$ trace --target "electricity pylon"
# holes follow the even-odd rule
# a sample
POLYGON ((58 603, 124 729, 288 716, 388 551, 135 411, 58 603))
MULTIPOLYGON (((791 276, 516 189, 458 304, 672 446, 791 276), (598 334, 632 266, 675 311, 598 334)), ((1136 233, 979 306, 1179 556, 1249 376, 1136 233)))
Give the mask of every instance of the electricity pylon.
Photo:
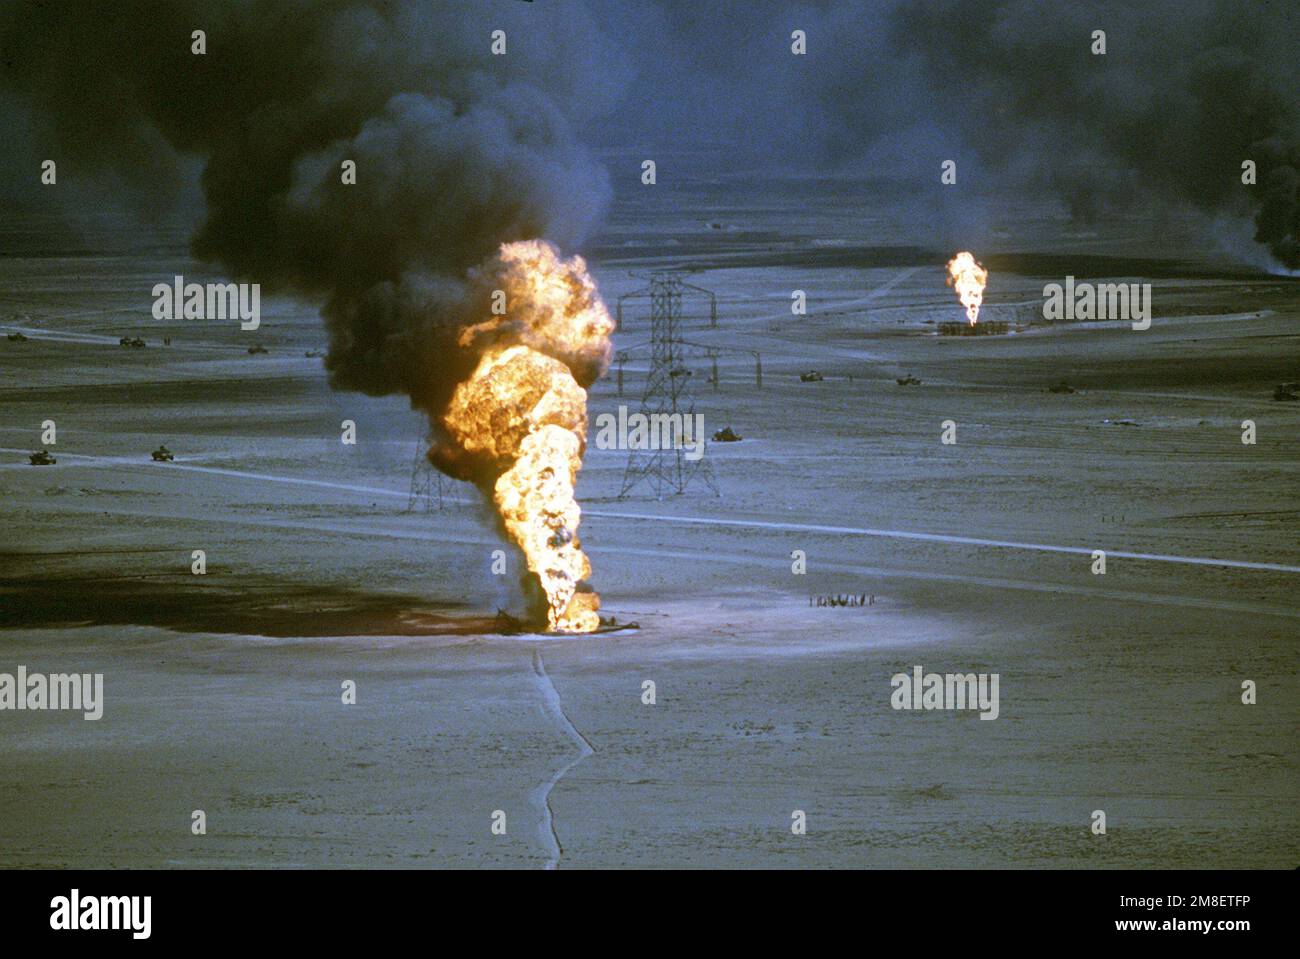
POLYGON ((427 438, 422 435, 417 441, 412 470, 410 492, 406 512, 415 512, 423 502, 423 510, 427 512, 442 511, 444 507, 444 496, 450 485, 451 480, 442 473, 434 468, 428 457, 429 445, 427 438))
MULTIPOLYGON (((695 422, 695 401, 689 384, 693 372, 684 365, 686 344, 677 334, 682 317, 682 300, 684 288, 706 293, 714 304, 711 314, 716 325, 716 301, 711 293, 684 282, 678 274, 664 271, 651 274, 649 289, 631 295, 649 295, 651 308, 650 368, 639 410, 651 424, 695 422)), ((692 481, 702 482, 716 495, 720 495, 712 466, 704 456, 689 460, 681 444, 664 449, 661 442, 658 449, 631 448, 619 496, 623 498, 643 481, 648 482, 656 498, 662 498, 666 493, 683 494, 692 481)))

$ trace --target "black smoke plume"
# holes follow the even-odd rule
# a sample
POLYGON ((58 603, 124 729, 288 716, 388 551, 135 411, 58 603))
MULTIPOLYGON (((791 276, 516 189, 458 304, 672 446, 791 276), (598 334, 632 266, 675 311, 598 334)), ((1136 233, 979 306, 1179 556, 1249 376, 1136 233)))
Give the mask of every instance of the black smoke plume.
POLYGON ((59 161, 60 183, 95 181, 142 211, 164 208, 183 193, 187 157, 201 160, 204 217, 192 241, 196 256, 220 264, 234 277, 320 301, 331 339, 327 363, 333 386, 377 395, 404 392, 416 407, 434 414, 473 362, 453 341, 482 304, 468 277, 506 241, 546 237, 565 249, 581 240, 601 216, 609 194, 606 172, 581 145, 574 129, 604 108, 622 68, 579 5, 563 2, 396 0, 101 0, 6 3, 0 7, 0 48, 4 51, 0 109, 40 152, 59 161), (491 54, 492 31, 505 31, 506 55, 491 54), (356 162, 355 186, 342 184, 343 161, 356 162), (206 54, 190 50, 195 29, 206 32, 206 54))
MULTIPOLYGON (((614 122, 622 138, 666 150, 681 142, 720 144, 732 169, 890 179, 894 182, 879 198, 909 205, 907 221, 927 223, 929 231, 975 191, 997 198, 1052 197, 1081 221, 1109 212, 1152 217, 1159 207, 1196 209, 1214 218, 1255 218, 1256 237, 1283 265, 1298 267, 1297 154, 1300 148, 1300 8, 1291 0, 1108 0, 1087 4, 1056 0, 804 0, 718 2, 636 5, 640 72, 614 122), (927 207, 940 159, 960 159, 962 195, 948 194, 927 207), (791 32, 799 28, 807 37, 806 56, 791 55, 791 32), (646 115, 631 100, 653 90, 658 109, 646 115), (1245 159, 1258 164, 1258 184, 1240 182, 1245 159), (1092 54, 1094 29, 1106 32, 1106 54, 1092 54)), ((963 234, 987 221, 986 205, 971 203, 963 234)))

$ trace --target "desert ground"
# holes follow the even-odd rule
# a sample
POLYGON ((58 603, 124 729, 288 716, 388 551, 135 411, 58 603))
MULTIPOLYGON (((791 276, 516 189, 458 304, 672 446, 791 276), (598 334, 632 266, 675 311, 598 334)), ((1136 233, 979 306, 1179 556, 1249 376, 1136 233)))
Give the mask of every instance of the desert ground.
MULTIPOLYGON (((0 867, 1294 867, 1300 857, 1297 766, 1300 404, 1273 400, 1276 384, 1300 381, 1300 281, 1234 263, 1210 249, 1154 246, 1140 225, 1114 224, 1090 232, 1009 211, 978 256, 991 272, 983 318, 1011 323, 1007 336, 938 337, 936 324, 963 317, 943 273, 954 247, 907 235, 840 195, 791 189, 758 203, 742 188, 705 182, 661 205, 622 194, 585 253, 611 307, 655 269, 681 267, 719 298, 716 330, 701 302, 688 302, 685 336, 742 351, 723 355, 716 390, 701 360, 691 386, 709 433, 730 425, 744 440, 707 447, 719 495, 698 482, 680 496, 619 495, 628 453, 590 448, 581 477, 582 534, 606 614, 640 628, 584 638, 502 635, 493 616, 519 606, 514 577, 490 572, 499 541, 473 489, 447 480, 441 504, 409 501, 422 420, 403 399, 332 392, 320 356, 326 339, 312 303, 268 299, 256 333, 230 322, 153 320, 149 289, 175 275, 214 279, 170 232, 122 248, 10 234, 0 261, 0 333, 23 331, 27 341, 0 340, 0 671, 104 673, 104 718, 61 712, 0 712, 0 867), (1044 324, 1041 287, 1066 277, 1152 283, 1155 319, 1144 333, 1122 321, 1044 324), (927 671, 1000 674, 1000 713, 892 710, 890 677, 919 664, 927 671), (57 422, 56 465, 28 465, 47 419, 57 422), (816 607, 815 596, 872 596, 864 606, 816 607), (808 315, 791 315, 791 290, 807 292, 808 315), (357 423, 356 446, 339 441, 343 419, 357 423), (206 812, 207 834, 191 833, 192 811, 206 812), (956 444, 940 443, 943 420, 956 422, 956 444), (1257 704, 1241 703, 1243 680, 1257 684, 1257 704), (1092 573, 1095 549, 1108 551, 1106 574, 1092 573), (1257 443, 1242 444, 1242 420, 1256 423, 1257 443), (793 811, 806 813, 806 835, 791 833, 793 811), (207 574, 191 574, 196 549, 206 552, 207 574), (1106 812, 1106 835, 1092 833, 1093 811, 1106 812), (119 347, 119 336, 143 336, 145 349, 119 347), (164 442, 175 462, 150 460, 164 442)), ((622 397, 613 371, 590 390, 590 416, 639 405, 646 360, 627 359, 622 397)), ((647 340, 645 301, 627 300, 617 348, 647 340)))

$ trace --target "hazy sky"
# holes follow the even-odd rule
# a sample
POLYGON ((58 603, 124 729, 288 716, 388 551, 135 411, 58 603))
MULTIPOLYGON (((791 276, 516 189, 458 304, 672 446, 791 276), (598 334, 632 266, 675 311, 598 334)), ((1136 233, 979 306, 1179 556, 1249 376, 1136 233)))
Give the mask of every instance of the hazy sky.
POLYGON ((404 213, 374 242, 408 246, 473 221, 489 224, 448 266, 477 258, 501 230, 542 225, 560 242, 575 241, 596 225, 609 195, 607 171, 587 150, 682 158, 678 169, 737 175, 835 175, 930 183, 943 159, 956 159, 963 191, 1042 195, 1085 219, 1103 212, 1173 205, 1225 216, 1258 217, 1262 239, 1296 265, 1300 28, 1294 3, 1266 0, 1071 3, 1036 0, 928 0, 924 3, 592 0, 357 1, 67 0, 56 4, 13 2, 0 6, 0 118, 6 123, 0 198, 44 210, 51 205, 31 172, 46 157, 59 157, 67 188, 56 201, 77 209, 124 203, 146 215, 166 211, 177 199, 205 194, 209 219, 196 248, 239 269, 266 268, 303 254, 283 242, 318 243, 320 224, 290 224, 318 166, 341 151, 368 144, 374 163, 393 165, 383 180, 434 210, 417 225, 404 213), (1239 177, 1243 159, 1258 163, 1259 184, 1244 189, 1239 177), (191 30, 207 30, 207 55, 190 53, 191 30), (492 56, 490 34, 506 31, 507 55, 492 56), (806 33, 807 54, 793 55, 791 32, 806 33), (1097 29, 1105 30, 1106 54, 1092 53, 1097 29))

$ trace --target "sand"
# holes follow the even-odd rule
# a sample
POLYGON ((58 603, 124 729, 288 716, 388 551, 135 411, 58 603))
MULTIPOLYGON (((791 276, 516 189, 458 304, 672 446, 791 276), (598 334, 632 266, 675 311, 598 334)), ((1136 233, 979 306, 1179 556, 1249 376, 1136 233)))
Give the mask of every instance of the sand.
MULTIPOLYGON (((1035 326, 1003 337, 938 338, 935 326, 961 314, 942 278, 944 250, 859 245, 814 217, 804 236, 710 229, 684 215, 636 234, 619 214, 588 253, 610 302, 644 282, 628 272, 670 262, 707 266, 691 280, 720 293, 719 330, 691 312, 691 339, 762 351, 762 390, 748 353, 725 358, 716 392, 699 362, 692 384, 709 433, 730 424, 745 440, 707 449, 721 494, 618 498, 627 453, 591 449, 580 483, 584 539, 607 613, 641 628, 582 640, 494 635, 495 610, 519 608, 513 577, 490 573, 497 538, 469 488, 448 482, 442 511, 406 510, 420 420, 401 400, 331 392, 319 357, 324 336, 309 304, 269 300, 261 331, 242 334, 236 324, 151 320, 147 292, 160 276, 205 274, 176 250, 64 257, 40 252, 0 259, 0 328, 28 330, 26 343, 0 342, 0 670, 103 672, 106 713, 97 723, 69 713, 0 712, 0 867, 1164 867, 1292 867, 1300 853, 1296 757, 1300 406, 1271 400, 1277 382, 1300 380, 1300 284, 1200 259, 1143 256, 1133 243, 1099 257, 1086 242, 989 251, 988 317, 1024 323, 1040 311, 1042 285, 1074 275, 1153 283, 1156 320, 1144 334, 1121 322, 1035 326), (919 664, 928 671, 999 673, 1000 715, 892 710, 890 677, 919 664), (57 421, 56 466, 29 467, 45 419, 57 421), (813 607, 811 596, 869 595, 863 607, 813 607), (809 291, 809 316, 789 315, 790 290, 809 291), (340 443, 341 420, 356 420, 358 445, 340 443), (1092 549, 1110 550, 1106 574, 1092 574, 1092 549), (159 442, 175 451, 174 464, 149 460, 159 442), (1244 419, 1256 422, 1257 444, 1241 444, 1244 419), (1105 810, 1107 834, 1091 833, 1093 810, 1105 810), (1257 684, 1257 704, 1242 705, 1243 680, 1257 684), (806 813, 807 835, 791 834, 793 811, 806 813), (145 336, 145 350, 118 347, 125 334, 145 336), (202 809, 208 832, 192 835, 191 812, 202 809), (947 419, 956 421, 957 444, 939 442, 947 419), (807 573, 791 572, 793 550, 805 551, 807 573), (206 552, 207 574, 190 573, 197 549, 206 552), (341 702, 344 682, 356 682, 356 705, 341 702)), ((638 404, 645 362, 628 361, 622 398, 611 375, 591 390, 591 416, 638 404)), ((619 346, 645 340, 646 319, 629 303, 619 346)))

